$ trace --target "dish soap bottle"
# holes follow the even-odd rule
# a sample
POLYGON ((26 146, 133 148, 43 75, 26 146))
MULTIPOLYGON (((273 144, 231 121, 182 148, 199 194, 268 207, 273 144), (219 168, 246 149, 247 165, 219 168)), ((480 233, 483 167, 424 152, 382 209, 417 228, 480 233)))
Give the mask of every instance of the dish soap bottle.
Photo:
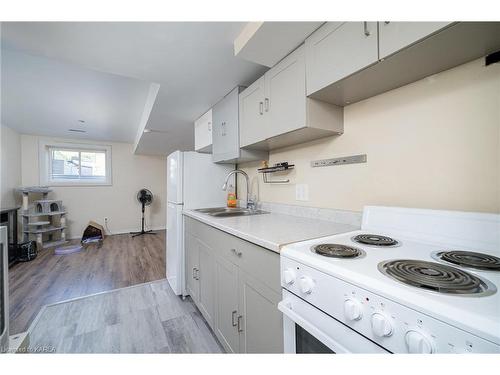
POLYGON ((232 208, 238 207, 237 206, 237 202, 235 189, 233 185, 229 185, 227 197, 227 207, 232 208))

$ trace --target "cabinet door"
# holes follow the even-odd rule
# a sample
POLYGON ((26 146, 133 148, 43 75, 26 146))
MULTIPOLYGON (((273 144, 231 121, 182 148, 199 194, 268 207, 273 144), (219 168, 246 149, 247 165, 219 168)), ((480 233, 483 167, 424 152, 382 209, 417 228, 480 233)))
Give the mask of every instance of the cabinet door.
POLYGON ((186 279, 186 291, 197 304, 199 300, 199 248, 197 239, 190 234, 191 233, 185 232, 185 251, 186 273, 185 271, 186 279))
POLYGON ((218 103, 213 108, 213 130, 212 134, 213 138, 213 162, 221 162, 231 160, 239 157, 239 88, 235 88, 218 103))
POLYGON ((212 142, 212 109, 209 110, 197 120, 195 122, 195 150, 199 152, 208 152, 211 150, 212 142))
POLYGON ((378 49, 377 22, 328 22, 307 38, 305 42, 306 52, 306 70, 307 96, 352 74, 378 61, 378 49))
POLYGON ((265 78, 266 96, 264 102, 264 109, 267 120, 268 128, 267 133, 269 137, 280 135, 296 129, 300 129, 306 125, 306 98, 305 55, 304 46, 301 46, 285 58, 265 74, 265 78))
POLYGON ((394 22, 379 22, 379 51, 381 59, 386 57, 430 35, 451 24, 451 22, 394 22))
POLYGON ((254 144, 263 140, 267 139, 269 133, 266 124, 264 113, 264 85, 265 81, 264 76, 262 76, 239 95, 240 119, 240 144, 242 147, 254 144))
POLYGON ((238 267, 221 257, 217 257, 215 262, 216 272, 216 299, 217 303, 216 312, 216 327, 215 331, 217 336, 227 352, 239 353, 239 336, 237 324, 238 318, 238 267))
POLYGON ((274 291, 259 281, 248 274, 240 270, 239 275, 239 310, 242 317, 239 322, 240 340, 240 351, 244 353, 283 353, 283 322, 282 313, 278 310, 277 305, 281 298, 280 294, 274 291))
POLYGON ((211 327, 214 327, 215 303, 215 258, 212 249, 202 242, 198 240, 199 248, 199 301, 198 306, 201 312, 211 327))

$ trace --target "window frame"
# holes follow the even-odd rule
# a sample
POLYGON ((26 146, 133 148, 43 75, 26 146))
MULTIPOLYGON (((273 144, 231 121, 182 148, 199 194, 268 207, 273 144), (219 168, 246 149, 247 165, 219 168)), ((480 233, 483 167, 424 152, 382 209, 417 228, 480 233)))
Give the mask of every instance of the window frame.
POLYGON ((111 145, 83 143, 76 143, 64 142, 41 140, 39 145, 40 175, 40 184, 43 185, 55 187, 60 186, 112 186, 112 166, 111 162, 112 158, 112 149, 111 145), (57 149, 68 151, 79 152, 81 162, 81 152, 95 152, 97 151, 105 153, 105 177, 102 179, 83 179, 79 178, 71 179, 52 179, 52 150, 57 149))

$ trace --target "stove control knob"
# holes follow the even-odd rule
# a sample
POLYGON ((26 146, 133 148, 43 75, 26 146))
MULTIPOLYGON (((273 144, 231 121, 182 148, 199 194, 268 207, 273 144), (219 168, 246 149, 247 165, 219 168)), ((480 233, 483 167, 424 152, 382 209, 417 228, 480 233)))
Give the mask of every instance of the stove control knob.
POLYGON ((387 337, 392 335, 393 329, 392 325, 388 317, 380 313, 374 313, 371 318, 371 322, 372 330, 375 335, 379 337, 387 337))
POLYGON ((362 316, 362 306, 360 302, 358 300, 354 299, 347 299, 344 303, 344 314, 347 320, 353 321, 360 320, 362 316))
POLYGON ((299 279, 299 287, 301 292, 305 294, 309 294, 311 293, 313 289, 315 284, 313 280, 310 277, 304 276, 299 279))
POLYGON ((414 330, 411 330, 406 333, 405 338, 406 345, 409 353, 416 354, 431 354, 434 350, 433 345, 431 340, 422 333, 414 330))
POLYGON ((296 278, 296 272, 291 268, 287 268, 283 273, 283 280, 286 285, 291 285, 295 282, 296 278))

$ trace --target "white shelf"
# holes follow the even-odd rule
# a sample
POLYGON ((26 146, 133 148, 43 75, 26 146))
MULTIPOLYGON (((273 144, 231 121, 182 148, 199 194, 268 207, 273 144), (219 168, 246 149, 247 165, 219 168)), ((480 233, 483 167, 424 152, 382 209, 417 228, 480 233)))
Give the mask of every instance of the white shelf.
POLYGON ((30 229, 22 231, 25 233, 32 234, 46 233, 53 232, 61 230, 63 230, 67 227, 63 226, 59 226, 61 227, 49 227, 37 229, 30 229))
POLYGON ((35 222, 30 222, 26 224, 29 226, 39 226, 48 225, 52 222, 48 221, 39 221, 35 222))
POLYGON ((39 213, 22 213, 22 216, 25 217, 34 217, 47 216, 62 215, 66 214, 66 211, 53 211, 55 212, 39 213))

